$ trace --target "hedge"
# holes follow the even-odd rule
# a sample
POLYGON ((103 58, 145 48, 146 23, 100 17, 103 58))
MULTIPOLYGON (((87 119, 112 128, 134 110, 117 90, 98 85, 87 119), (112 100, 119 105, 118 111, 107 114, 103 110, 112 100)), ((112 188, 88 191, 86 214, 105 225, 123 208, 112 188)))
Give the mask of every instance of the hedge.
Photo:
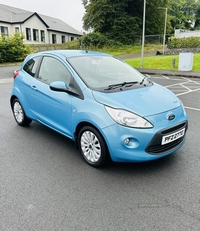
POLYGON ((195 37, 181 38, 171 37, 168 39, 167 46, 169 49, 184 48, 200 48, 200 37, 195 37))

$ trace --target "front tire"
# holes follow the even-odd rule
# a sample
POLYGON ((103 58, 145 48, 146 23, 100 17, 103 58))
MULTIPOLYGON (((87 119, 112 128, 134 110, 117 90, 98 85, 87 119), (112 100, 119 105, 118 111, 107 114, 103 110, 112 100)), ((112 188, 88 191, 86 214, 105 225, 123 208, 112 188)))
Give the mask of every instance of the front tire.
POLYGON ((84 126, 80 131, 78 135, 78 144, 81 154, 86 162, 90 165, 94 167, 99 167, 104 165, 107 160, 109 155, 108 152, 106 144, 103 138, 97 129, 94 128, 90 126, 84 126))
POLYGON ((14 117, 17 123, 21 126, 28 126, 32 121, 31 119, 27 118, 27 117, 21 104, 19 100, 16 97, 12 103, 12 109, 14 117))

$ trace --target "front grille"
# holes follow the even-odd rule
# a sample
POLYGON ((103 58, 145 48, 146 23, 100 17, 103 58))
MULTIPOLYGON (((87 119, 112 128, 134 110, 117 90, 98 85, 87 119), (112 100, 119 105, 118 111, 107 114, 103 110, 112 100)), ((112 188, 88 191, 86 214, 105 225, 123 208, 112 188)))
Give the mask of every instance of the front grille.
POLYGON ((162 145, 161 144, 162 139, 163 135, 167 135, 173 133, 182 129, 185 128, 185 134, 188 127, 188 123, 187 122, 183 122, 185 123, 182 123, 164 130, 157 132, 150 142, 145 151, 150 154, 156 155, 160 155, 170 151, 172 151, 180 145, 181 145, 184 140, 185 136, 181 137, 178 139, 166 144, 162 145))
POLYGON ((180 130, 185 127, 186 127, 186 122, 182 123, 172 127, 162 131, 160 132, 164 135, 175 132, 175 131, 180 130))

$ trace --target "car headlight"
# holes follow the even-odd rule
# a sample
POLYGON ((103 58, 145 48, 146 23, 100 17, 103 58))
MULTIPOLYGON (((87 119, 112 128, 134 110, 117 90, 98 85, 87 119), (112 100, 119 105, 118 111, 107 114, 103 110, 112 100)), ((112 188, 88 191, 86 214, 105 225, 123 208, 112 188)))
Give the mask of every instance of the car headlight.
POLYGON ((124 126, 136 128, 152 128, 153 126, 152 124, 145 119, 140 116, 137 115, 128 111, 121 109, 116 109, 106 106, 105 107, 105 108, 108 113, 113 119, 113 120, 119 124, 123 125, 124 126))

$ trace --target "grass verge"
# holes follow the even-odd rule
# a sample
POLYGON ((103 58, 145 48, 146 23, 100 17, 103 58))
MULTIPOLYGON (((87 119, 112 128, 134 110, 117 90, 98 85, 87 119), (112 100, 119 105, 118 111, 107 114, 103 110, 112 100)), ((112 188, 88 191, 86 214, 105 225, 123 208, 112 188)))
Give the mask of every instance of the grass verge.
MULTIPOLYGON (((145 57, 143 61, 144 61, 143 66, 144 68, 153 69, 169 70, 173 70, 177 71, 178 70, 179 60, 179 55, 170 55, 172 56, 164 55, 165 56, 160 55, 162 56, 157 56, 145 57), (172 66, 172 60, 175 59, 175 67, 172 66)), ((200 67, 199 62, 200 64, 200 54, 194 54, 193 65, 192 71, 200 71, 200 67)), ((126 59, 125 61, 132 66, 136 68, 140 68, 141 66, 141 58, 135 58, 131 59, 126 59)))

